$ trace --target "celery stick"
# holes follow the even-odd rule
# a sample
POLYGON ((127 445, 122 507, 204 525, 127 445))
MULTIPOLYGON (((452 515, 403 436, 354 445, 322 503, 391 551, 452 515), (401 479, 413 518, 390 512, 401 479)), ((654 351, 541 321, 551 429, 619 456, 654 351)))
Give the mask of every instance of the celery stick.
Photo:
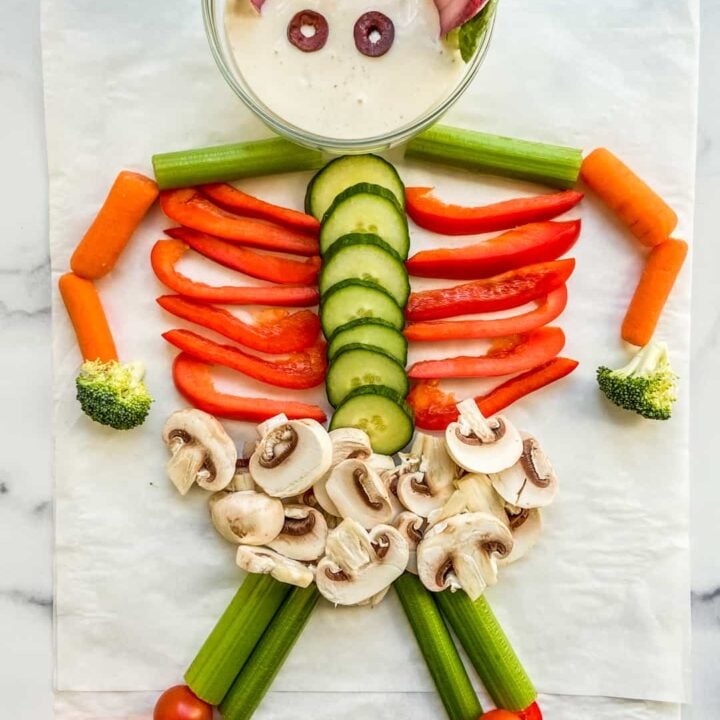
POLYGON ((450 720, 477 720, 482 713, 481 705, 445 623, 430 592, 426 590, 418 578, 410 573, 405 573, 393 584, 399 597, 450 720))
POLYGON ((497 706, 510 711, 524 710, 536 700, 537 693, 527 674, 511 646, 509 641, 484 597, 479 598, 474 604, 464 592, 445 591, 437 595, 438 605, 459 639, 487 691, 497 706))
POLYGON ((265 695, 304 628, 319 598, 319 594, 315 583, 306 588, 294 588, 285 601, 230 689, 220 706, 220 711, 224 720, 249 720, 265 695))
POLYGON ((215 706, 222 700, 290 590, 290 586, 276 581, 267 575, 248 575, 196 656, 185 675, 185 682, 197 696, 215 706))
POLYGON ((322 168, 325 162, 321 152, 302 147, 281 138, 272 138, 265 140, 233 144, 153 155, 152 161, 156 179, 161 189, 193 186, 206 183, 223 182, 249 177, 322 168))
POLYGON ((437 125, 416 136, 407 146, 405 156, 409 158, 429 161, 480 172, 533 181, 561 188, 571 187, 577 181, 582 161, 582 150, 504 137, 441 125, 437 125))

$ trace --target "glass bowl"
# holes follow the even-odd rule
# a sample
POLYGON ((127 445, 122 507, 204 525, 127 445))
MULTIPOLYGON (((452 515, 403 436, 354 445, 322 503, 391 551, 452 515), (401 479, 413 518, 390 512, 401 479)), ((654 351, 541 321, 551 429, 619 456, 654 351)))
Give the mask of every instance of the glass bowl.
POLYGON ((221 73, 228 84, 254 114, 276 133, 303 146, 335 154, 345 154, 384 150, 408 140, 439 120, 461 96, 473 80, 487 53, 493 32, 495 15, 492 19, 479 47, 471 61, 466 64, 456 83, 447 94, 417 118, 379 135, 351 138, 335 138, 311 132, 289 122, 269 108, 255 93, 244 78, 235 61, 225 29, 224 15, 228 0, 202 0, 203 17, 207 36, 213 56, 221 73))

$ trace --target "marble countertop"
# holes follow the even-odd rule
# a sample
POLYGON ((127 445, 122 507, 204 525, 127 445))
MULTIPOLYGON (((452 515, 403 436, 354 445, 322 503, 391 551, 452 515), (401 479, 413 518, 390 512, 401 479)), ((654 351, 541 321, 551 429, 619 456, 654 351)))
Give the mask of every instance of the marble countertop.
MULTIPOLYGON (((52 395, 50 345, 50 293, 47 236, 47 187, 44 146, 39 0, 3 0, 3 21, 0 27, 0 146, 4 172, 0 173, 0 232, 4 249, 0 259, 0 428, 2 451, 0 466, 0 701, 4 716, 19 720, 43 720, 52 716, 52 530, 51 431, 52 395)), ((714 464, 717 434, 712 417, 720 395, 720 378, 713 352, 720 350, 720 285, 715 278, 720 258, 713 204, 720 201, 720 98, 716 74, 720 63, 720 0, 702 0, 701 80, 694 274, 692 402, 694 406, 691 527, 693 550, 694 703, 685 716, 697 720, 720 716, 720 554, 715 549, 718 533, 715 509, 720 502, 720 486, 714 464)))

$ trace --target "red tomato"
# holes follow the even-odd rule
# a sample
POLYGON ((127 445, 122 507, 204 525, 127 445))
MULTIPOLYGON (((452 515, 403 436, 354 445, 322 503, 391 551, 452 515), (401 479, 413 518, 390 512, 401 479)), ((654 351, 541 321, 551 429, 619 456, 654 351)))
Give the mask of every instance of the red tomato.
POLYGON ((518 713, 518 717, 522 720, 543 720, 543 716, 539 706, 536 702, 524 710, 518 713))
POLYGON ((153 712, 153 720, 212 720, 213 714, 213 707, 201 700, 185 685, 178 685, 168 689, 159 697, 153 712))
POLYGON ((480 720, 518 720, 519 716, 513 713, 506 710, 496 709, 486 713, 481 716, 480 720))

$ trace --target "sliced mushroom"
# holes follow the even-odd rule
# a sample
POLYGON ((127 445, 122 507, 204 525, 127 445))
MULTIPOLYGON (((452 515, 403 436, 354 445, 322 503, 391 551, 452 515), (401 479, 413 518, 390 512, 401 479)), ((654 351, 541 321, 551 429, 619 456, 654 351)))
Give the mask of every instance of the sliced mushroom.
POLYGON ((304 588, 309 586, 313 582, 314 576, 311 569, 299 562, 285 557, 269 548, 240 545, 237 550, 236 562, 239 567, 248 573, 263 574, 268 574, 278 581, 304 588))
POLYGON ((234 476, 237 457, 235 445, 222 426, 213 416, 196 409, 187 409, 174 412, 167 420, 163 429, 163 439, 172 454, 166 465, 166 471, 170 479, 182 495, 186 494, 194 483, 207 490, 219 491, 228 486, 234 476))
POLYGON ((289 558, 305 562, 315 561, 323 555, 328 532, 327 524, 324 517, 320 511, 304 505, 284 505, 284 523, 278 536, 271 542, 267 543, 270 548, 289 558))
POLYGON ((324 511, 330 515, 337 517, 341 516, 340 511, 330 497, 327 491, 327 482, 331 476, 332 470, 330 470, 313 485, 313 493, 319 505, 324 511))
POLYGON ((393 516, 393 509, 385 485, 379 475, 363 461, 350 459, 342 462, 332 470, 325 489, 342 517, 357 520, 363 527, 370 528, 380 523, 389 522, 393 516))
POLYGON ((468 503, 463 493, 456 489, 450 496, 442 507, 430 513, 427 518, 427 525, 431 527, 451 517, 462 513, 468 510, 468 503))
POLYGON ((398 515, 393 522, 394 526, 406 541, 408 543, 409 555, 407 570, 412 573, 417 575, 417 559, 416 554, 417 546, 423 538, 428 527, 427 520, 409 511, 405 511, 398 515))
POLYGON ((391 456, 373 453, 367 460, 368 465, 373 468, 376 472, 381 473, 387 471, 393 471, 395 468, 395 461, 391 456))
POLYGON ((527 434, 523 434, 522 441, 522 454, 518 461, 511 467, 492 475, 493 487, 506 502, 521 508, 545 507, 552 502, 558 492, 558 481, 550 461, 535 438, 527 434))
POLYGON ((281 502, 264 494, 251 491, 223 492, 211 496, 209 504, 211 519, 214 527, 223 538, 235 544, 264 545, 275 539, 282 530, 285 517, 283 506, 281 502))
POLYGON ((456 466, 448 453, 443 439, 418 432, 411 453, 412 457, 421 459, 418 471, 400 474, 397 486, 397 495, 404 507, 418 515, 426 518, 432 512, 441 508, 453 492, 453 482, 456 476, 456 466))
POLYGON ((506 504, 505 511, 510 530, 513 537, 513 547, 511 553, 498 561, 501 566, 515 562, 525 556, 536 544, 542 531, 542 521, 541 512, 538 508, 528 509, 523 509, 512 506, 506 504))
POLYGON ((450 423, 446 430, 445 438, 448 452, 455 462, 469 472, 486 473, 496 473, 511 467, 522 454, 522 439, 517 429, 503 416, 497 416, 487 419, 482 414, 472 398, 461 402, 457 405, 460 415, 458 422, 450 423))
POLYGON ((386 597, 390 589, 390 586, 388 586, 375 595, 357 604, 359 605, 357 606, 374 608, 386 597))
POLYGON ((327 432, 317 421, 309 420, 294 420, 276 424, 264 434, 250 460, 250 472, 255 482, 269 495, 282 498, 291 497, 305 492, 329 470, 332 458, 332 444, 327 432))
POLYGON ((380 471, 380 478, 385 488, 390 502, 392 514, 391 521, 401 513, 405 511, 405 507, 402 504, 399 499, 397 490, 399 478, 399 474, 393 470, 380 471))
POLYGON ((535 509, 522 509, 506 503, 494 489, 490 476, 476 474, 468 474, 457 482, 457 486, 464 496, 467 503, 467 509, 471 512, 489 512, 503 521, 510 529, 513 539, 513 549, 509 556, 498 561, 500 565, 509 564, 525 556, 537 541, 542 529, 542 522, 539 510, 535 509))
POLYGON ((283 412, 257 425, 257 433, 260 438, 264 437, 269 432, 273 429, 288 422, 288 418, 283 412))
POLYGON ((365 431, 355 428, 341 428, 329 431, 329 434, 333 448, 333 457, 332 462, 333 466, 338 464, 344 460, 353 458, 356 459, 367 460, 372 454, 372 448, 369 437, 365 431))
POLYGON ((513 542, 510 530, 503 522, 491 514, 479 512, 456 515, 436 525, 427 532, 417 549, 418 576, 429 590, 436 592, 449 588, 453 590, 463 589, 473 601, 482 595, 487 586, 493 585, 497 580, 497 559, 508 556, 512 550, 513 542))
POLYGON ((321 594, 336 605, 356 605, 376 596, 391 585, 404 571, 408 563, 409 551, 407 543, 396 529, 387 525, 378 525, 369 533, 356 521, 347 518, 329 534, 325 556, 318 564, 316 574, 317 587, 321 594))

